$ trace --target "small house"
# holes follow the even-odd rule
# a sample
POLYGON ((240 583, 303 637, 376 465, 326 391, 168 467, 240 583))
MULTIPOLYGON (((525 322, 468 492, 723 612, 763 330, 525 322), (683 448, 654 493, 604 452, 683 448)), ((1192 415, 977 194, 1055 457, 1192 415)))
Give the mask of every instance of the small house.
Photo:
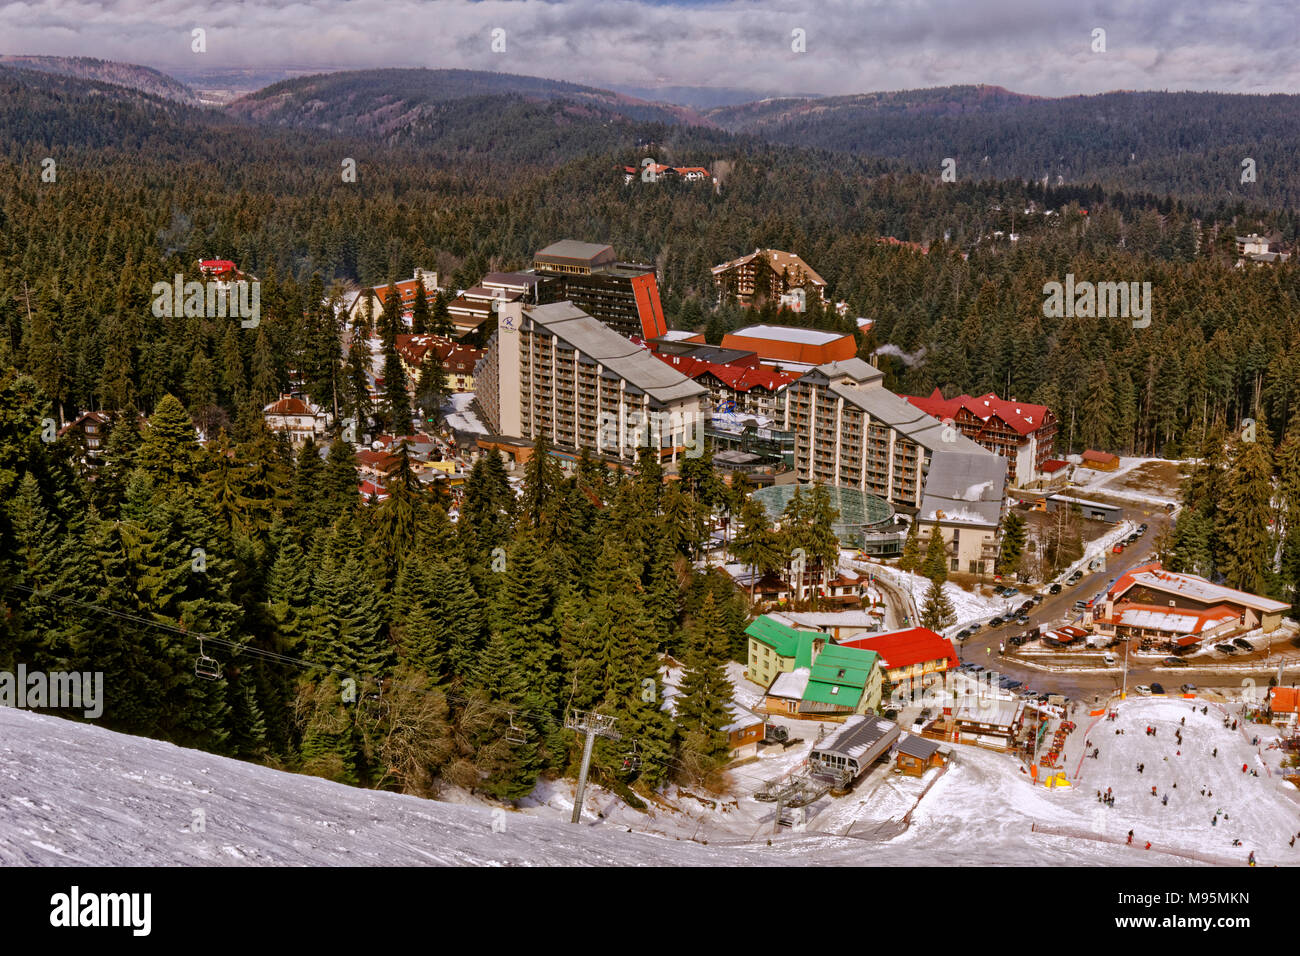
POLYGON ((936 741, 916 734, 904 734, 895 749, 895 767, 905 775, 919 777, 931 768, 943 766, 951 757, 951 748, 936 741))

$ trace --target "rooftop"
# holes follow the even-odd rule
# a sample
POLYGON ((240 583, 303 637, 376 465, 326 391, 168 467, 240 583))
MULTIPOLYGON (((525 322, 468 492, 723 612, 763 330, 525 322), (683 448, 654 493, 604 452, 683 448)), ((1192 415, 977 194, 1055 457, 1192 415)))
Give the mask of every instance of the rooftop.
POLYGON ((856 715, 847 720, 835 731, 829 735, 813 748, 814 753, 834 752, 856 759, 861 757, 887 736, 896 736, 899 731, 898 724, 880 717, 856 715))
POLYGON ((571 302, 565 301, 546 305, 525 307, 524 316, 658 401, 665 403, 706 396, 707 390, 658 359, 654 354, 632 342, 581 310, 571 302))
POLYGON ((755 325, 736 330, 728 335, 737 337, 760 338, 776 341, 815 345, 824 345, 845 337, 845 334, 813 329, 770 325, 755 325))
POLYGON ((1213 583, 1197 575, 1171 572, 1160 569, 1159 564, 1143 566, 1127 573, 1117 581, 1110 593, 1117 599, 1133 587, 1140 586, 1170 594, 1180 595, 1197 602, 1209 605, 1225 604, 1238 604, 1263 613, 1275 613, 1288 610, 1291 605, 1213 583))
POLYGON ((878 653, 885 668, 907 667, 919 663, 947 659, 955 661, 957 656, 951 641, 926 628, 917 627, 885 633, 861 636, 844 642, 845 646, 867 649, 878 653))

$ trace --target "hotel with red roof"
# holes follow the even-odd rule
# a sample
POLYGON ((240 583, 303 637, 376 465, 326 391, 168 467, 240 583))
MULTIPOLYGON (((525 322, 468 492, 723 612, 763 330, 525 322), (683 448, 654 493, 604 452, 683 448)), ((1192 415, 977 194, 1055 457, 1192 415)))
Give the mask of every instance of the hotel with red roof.
POLYGON ((1008 460, 1008 483, 1023 488, 1044 475, 1043 467, 1052 457, 1057 424, 1056 416, 1046 406, 998 398, 993 392, 976 397, 963 394, 947 400, 937 387, 929 397, 903 396, 911 404, 941 421, 951 421, 963 435, 1008 460))

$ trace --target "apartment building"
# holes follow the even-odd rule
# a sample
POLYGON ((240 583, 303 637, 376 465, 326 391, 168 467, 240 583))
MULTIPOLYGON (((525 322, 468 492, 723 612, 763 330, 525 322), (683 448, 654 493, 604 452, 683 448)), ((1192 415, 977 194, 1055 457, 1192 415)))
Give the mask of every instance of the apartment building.
POLYGON ((537 306, 514 301, 500 307, 498 326, 475 370, 477 393, 485 424, 497 435, 536 440, 544 437, 552 446, 562 449, 587 449, 606 457, 634 461, 639 447, 658 447, 663 458, 672 461, 696 448, 702 448, 709 391, 566 300, 537 306))
POLYGON ((900 510, 915 514, 926 539, 937 530, 945 539, 952 570, 988 573, 996 559, 1007 474, 1006 461, 883 387, 883 372, 855 358, 816 366, 788 388, 786 426, 795 434, 795 468, 799 480, 850 486, 883 499, 900 510))

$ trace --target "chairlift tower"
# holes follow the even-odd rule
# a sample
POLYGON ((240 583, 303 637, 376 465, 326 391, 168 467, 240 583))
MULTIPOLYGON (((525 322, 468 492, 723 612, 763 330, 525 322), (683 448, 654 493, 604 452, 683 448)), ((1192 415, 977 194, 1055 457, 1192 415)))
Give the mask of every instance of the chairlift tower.
POLYGON ((565 719, 565 728, 586 735, 571 823, 578 824, 580 820, 586 782, 595 738, 601 736, 611 739, 619 739, 621 735, 614 729, 615 717, 588 711, 573 710, 567 713, 565 719))

